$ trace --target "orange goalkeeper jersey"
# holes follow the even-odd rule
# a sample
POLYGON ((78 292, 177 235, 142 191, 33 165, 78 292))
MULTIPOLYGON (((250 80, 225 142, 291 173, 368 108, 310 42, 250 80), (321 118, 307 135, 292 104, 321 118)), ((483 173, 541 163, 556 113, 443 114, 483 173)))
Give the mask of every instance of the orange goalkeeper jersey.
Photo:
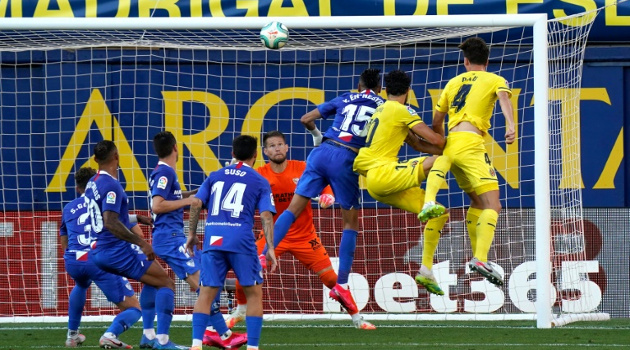
MULTIPOLYGON (((274 198, 277 213, 274 217, 274 223, 282 212, 287 209, 292 199, 298 182, 306 166, 305 161, 287 160, 287 167, 283 172, 279 173, 274 172, 269 164, 256 168, 258 172, 269 181, 274 198)), ((313 212, 311 206, 307 205, 300 215, 296 219, 290 229, 287 233, 283 241, 299 241, 307 238, 316 233, 313 221, 313 212)), ((322 192, 322 194, 333 194, 329 185, 322 192)))

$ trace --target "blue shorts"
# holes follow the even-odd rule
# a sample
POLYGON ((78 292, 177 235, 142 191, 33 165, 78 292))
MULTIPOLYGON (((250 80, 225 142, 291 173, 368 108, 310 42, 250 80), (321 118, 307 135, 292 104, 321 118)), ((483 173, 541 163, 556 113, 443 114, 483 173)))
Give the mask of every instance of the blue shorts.
POLYGON ((146 256, 133 247, 130 243, 121 246, 103 247, 98 246, 90 252, 90 257, 96 266, 105 271, 129 278, 139 281, 142 276, 144 275, 151 265, 153 261, 148 261, 146 256))
POLYGON ((323 189, 329 184, 332 188, 336 201, 344 209, 358 209, 360 205, 359 175, 353 171, 353 164, 357 154, 353 151, 340 145, 325 141, 318 147, 313 150, 308 156, 306 168, 299 180, 295 193, 305 197, 311 198, 319 196, 323 189))
POLYGON ((123 301, 125 297, 129 297, 134 295, 134 291, 127 279, 123 277, 110 273, 104 271, 99 268, 91 261, 79 261, 72 259, 65 259, 65 264, 66 270, 78 286, 88 289, 93 281, 99 287, 106 297, 108 301, 117 304, 123 301))
POLYGON ((200 270, 201 254, 195 246, 195 253, 192 258, 185 249, 186 237, 177 237, 167 244, 153 245, 154 253, 168 264, 168 265, 180 279, 185 280, 188 276, 193 274, 200 270))
POLYGON ((232 269, 241 285, 247 287, 263 283, 263 274, 261 265, 257 255, 253 254, 244 254, 226 251, 214 250, 207 250, 202 253, 202 263, 200 283, 201 286, 222 288, 228 271, 232 269))

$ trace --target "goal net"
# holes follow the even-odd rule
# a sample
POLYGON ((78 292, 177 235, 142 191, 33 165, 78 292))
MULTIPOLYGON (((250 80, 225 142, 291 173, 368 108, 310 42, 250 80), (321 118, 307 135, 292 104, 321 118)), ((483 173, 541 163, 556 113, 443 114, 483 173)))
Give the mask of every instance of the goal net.
MULTIPOLYGON (((61 320, 67 315, 68 295, 74 283, 65 272, 58 236, 61 208, 76 196, 73 175, 81 166, 97 167, 90 157, 94 144, 103 139, 114 140, 121 154, 120 177, 134 212, 145 214, 148 208, 147 177, 157 162, 150 143, 155 134, 166 129, 175 135, 181 155, 176 169, 183 189, 197 188, 207 175, 231 158, 231 141, 239 133, 260 137, 265 131, 280 130, 288 137, 290 159, 305 160, 312 148, 311 138, 298 119, 320 103, 356 88, 359 74, 368 66, 387 72, 399 68, 412 75, 412 91, 408 102, 429 124, 439 93, 449 79, 464 71, 458 44, 471 35, 485 38, 491 49, 489 70, 504 77, 512 88, 518 141, 505 145, 503 115, 496 114, 485 144, 500 179, 500 194, 503 206, 489 259, 501 267, 506 285, 500 289, 467 270, 466 263, 472 257, 464 220, 468 201, 451 176, 437 199, 451 209, 450 221, 443 230, 433 269, 446 295, 438 298, 417 287, 413 278, 421 262, 422 228, 415 215, 377 203, 364 191, 360 216, 361 228, 350 283, 355 298, 367 319, 468 319, 472 320, 537 319, 539 328, 574 320, 601 318, 601 289, 588 276, 598 271, 598 262, 587 255, 582 217, 580 163, 573 151, 579 147, 579 93, 584 46, 595 12, 549 22, 544 15, 439 16, 405 17, 282 18, 290 32, 289 42, 281 51, 262 48, 257 32, 270 18, 136 19, 3 19, 0 23, 0 126, 1 140, 0 252, 0 321, 61 320)), ((265 276, 265 313, 276 318, 348 319, 316 276, 288 254, 281 256, 279 272, 265 276)), ((315 224, 335 266, 342 227, 339 208, 315 210, 315 224)), ((117 312, 94 285, 89 293, 85 311, 86 319, 107 319, 117 312)), ((189 320, 196 297, 182 281, 177 281, 176 316, 189 320)), ((223 292, 225 309, 234 306, 230 289, 223 292)), ((418 154, 403 146, 401 160, 418 154)), ((330 126, 330 121, 319 121, 321 131, 330 126)), ((265 159, 260 152, 257 166, 265 159)))

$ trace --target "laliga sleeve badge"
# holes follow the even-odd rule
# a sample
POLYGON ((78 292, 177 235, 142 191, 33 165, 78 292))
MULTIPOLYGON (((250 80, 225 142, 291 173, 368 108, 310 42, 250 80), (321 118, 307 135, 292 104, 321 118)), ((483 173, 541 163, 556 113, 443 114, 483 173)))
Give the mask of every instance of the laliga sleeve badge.
POLYGON ((107 193, 106 198, 106 203, 109 204, 115 204, 116 202, 116 193, 113 191, 111 191, 107 193))

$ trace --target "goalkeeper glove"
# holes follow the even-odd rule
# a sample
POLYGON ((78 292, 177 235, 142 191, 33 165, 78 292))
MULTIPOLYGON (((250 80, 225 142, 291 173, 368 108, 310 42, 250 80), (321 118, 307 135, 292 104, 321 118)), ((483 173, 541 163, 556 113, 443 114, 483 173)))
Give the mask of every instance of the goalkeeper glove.
POLYGON ((335 201, 335 197, 333 195, 327 194, 323 194, 319 196, 319 200, 318 202, 320 207, 323 208, 327 208, 333 205, 335 201))
POLYGON ((317 128, 308 131, 312 134, 314 146, 316 147, 320 145, 322 141, 323 137, 323 136, 318 128, 317 128))
POLYGON ((238 162, 236 158, 232 158, 230 162, 227 162, 227 161, 223 164, 225 164, 225 167, 232 165, 238 162))

